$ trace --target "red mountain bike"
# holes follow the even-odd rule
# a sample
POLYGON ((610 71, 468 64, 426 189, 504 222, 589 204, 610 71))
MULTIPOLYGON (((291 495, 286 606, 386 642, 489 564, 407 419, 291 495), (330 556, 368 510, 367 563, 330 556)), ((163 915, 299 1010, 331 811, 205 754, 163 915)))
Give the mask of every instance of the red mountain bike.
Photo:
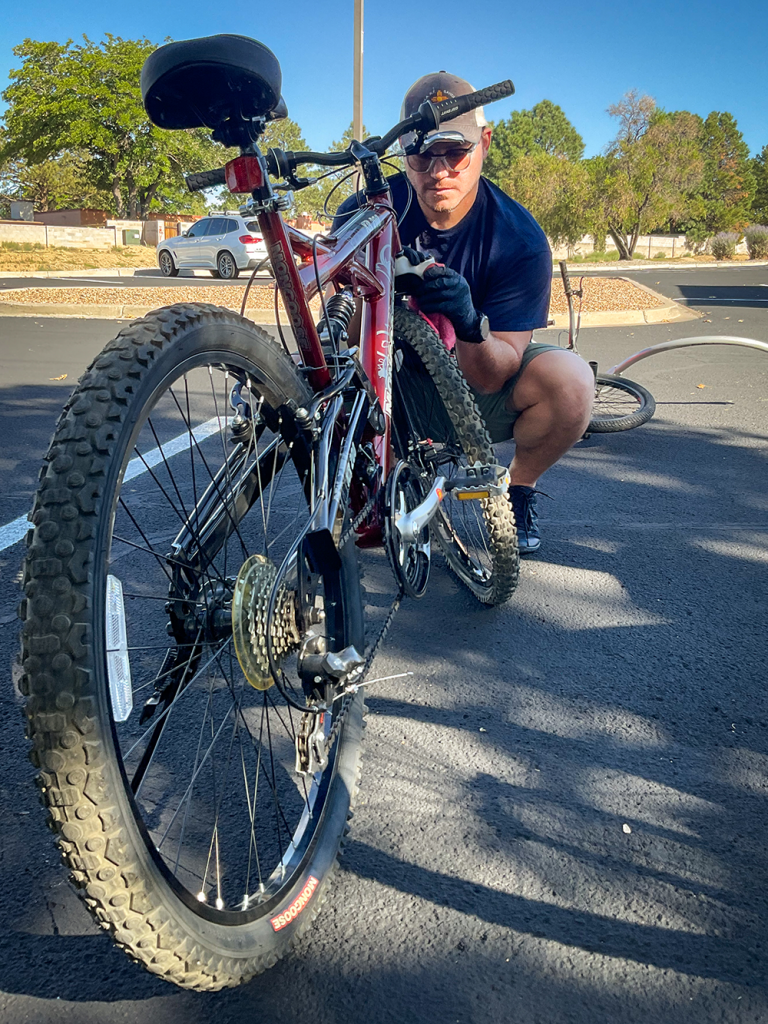
POLYGON ((24 580, 23 677, 33 761, 65 862, 93 915, 128 953, 151 971, 186 988, 215 989, 245 981, 277 960, 314 915, 337 857, 357 785, 364 704, 361 686, 400 597, 424 594, 435 540, 453 570, 479 600, 493 605, 510 597, 518 578, 517 544, 504 467, 496 467, 491 444, 460 371, 431 325, 396 298, 398 228, 380 158, 406 130, 421 138, 442 121, 513 92, 510 81, 455 100, 426 104, 382 138, 353 143, 343 154, 260 152, 257 142, 269 119, 284 114, 279 64, 267 48, 243 36, 218 36, 164 45, 149 58, 141 76, 146 108, 155 124, 178 129, 207 125, 217 140, 242 152, 223 169, 189 178, 191 189, 225 182, 233 192, 250 192, 249 215, 257 215, 299 354, 298 359, 250 320, 209 304, 187 304, 161 309, 129 325, 93 360, 58 420, 31 517, 24 580), (314 240, 285 225, 280 189, 302 187, 298 166, 356 167, 365 181, 365 202, 333 236, 314 240), (384 544, 397 582, 398 598, 378 635, 367 636, 355 544, 384 544), (356 305, 362 308, 359 348, 344 345, 356 305), (323 316, 316 325, 308 300, 323 297, 323 316))

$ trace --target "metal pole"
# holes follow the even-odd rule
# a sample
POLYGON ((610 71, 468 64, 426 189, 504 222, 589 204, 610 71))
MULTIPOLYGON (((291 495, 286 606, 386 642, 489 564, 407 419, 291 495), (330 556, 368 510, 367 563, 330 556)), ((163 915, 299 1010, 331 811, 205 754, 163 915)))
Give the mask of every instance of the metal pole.
POLYGON ((363 130, 363 16, 364 0, 354 0, 354 66, 353 89, 353 137, 358 140, 362 140, 363 130))

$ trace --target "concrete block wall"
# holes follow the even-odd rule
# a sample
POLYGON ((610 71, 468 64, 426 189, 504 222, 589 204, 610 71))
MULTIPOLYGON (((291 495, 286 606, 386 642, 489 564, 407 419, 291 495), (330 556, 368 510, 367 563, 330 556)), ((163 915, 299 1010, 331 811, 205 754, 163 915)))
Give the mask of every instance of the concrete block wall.
POLYGON ((87 248, 98 248, 105 249, 113 247, 116 243, 117 235, 115 228, 99 228, 68 226, 57 226, 17 221, 0 221, 0 242, 10 242, 36 244, 46 247, 87 248))

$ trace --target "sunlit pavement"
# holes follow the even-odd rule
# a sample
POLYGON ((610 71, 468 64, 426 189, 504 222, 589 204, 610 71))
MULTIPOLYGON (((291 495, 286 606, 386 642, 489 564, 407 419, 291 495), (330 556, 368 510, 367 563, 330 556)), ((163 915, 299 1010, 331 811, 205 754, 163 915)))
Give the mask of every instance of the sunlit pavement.
MULTIPOLYGON (((0 1019, 40 1021, 217 1021, 420 1022, 718 1022, 766 1020, 768 714, 765 695, 765 583, 768 564, 768 357, 755 351, 717 347, 681 350, 642 362, 627 372, 655 394, 658 409, 652 422, 630 433, 591 436, 541 480, 542 553, 524 564, 519 592, 504 609, 481 609, 436 560, 427 598, 403 607, 371 675, 414 674, 371 687, 363 780, 352 836, 328 903, 296 954, 247 987, 209 997, 181 993, 139 971, 99 933, 66 882, 37 802, 9 672, 16 645, 15 588, 21 545, 0 553, 0 656, 8 667, 0 762, 4 830, 0 867, 4 896, 0 910, 0 1019)), ((0 320, 3 367, 0 523, 24 513, 58 409, 80 371, 118 327, 108 321, 0 320)), ((766 307, 744 292, 740 306, 710 292, 695 305, 713 322, 583 331, 581 353, 605 369, 637 349, 674 337, 737 332, 768 342, 766 307)), ((373 552, 364 558, 370 605, 379 613, 393 593, 380 556, 373 552)), ((671 275, 641 279, 664 294, 707 280, 671 281, 671 275)), ((717 270, 717 285, 768 292, 739 272, 738 282, 717 270)))

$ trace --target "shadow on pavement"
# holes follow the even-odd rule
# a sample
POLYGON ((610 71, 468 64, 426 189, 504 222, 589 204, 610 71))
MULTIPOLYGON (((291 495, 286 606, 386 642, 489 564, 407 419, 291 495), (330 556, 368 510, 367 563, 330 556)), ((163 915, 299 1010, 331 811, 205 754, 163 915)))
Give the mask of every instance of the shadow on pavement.
POLYGON ((597 437, 573 450, 546 481, 554 502, 542 501, 543 557, 524 563, 521 588, 509 606, 482 609, 438 566, 427 598, 404 607, 378 662, 382 676, 409 664, 415 677, 383 684, 368 697, 372 712, 356 828, 325 911, 302 940, 298 954, 243 989, 210 997, 179 993, 138 970, 99 935, 68 888, 41 826, 17 723, 1 728, 0 777, 16 789, 3 800, 38 817, 9 818, 0 864, 3 891, 0 989, 48 1000, 140 1002, 163 995, 168 1010, 187 1022, 313 1019, 323 1024, 398 1021, 681 1021, 765 1019, 768 868, 768 708, 766 704, 764 582, 768 548, 765 434, 726 429, 688 430, 658 418, 636 433, 597 437))
POLYGON ((676 286, 681 298, 677 301, 682 301, 689 305, 709 307, 710 306, 733 306, 763 308, 768 308, 768 289, 757 286, 744 285, 740 286, 730 286, 714 284, 701 286, 677 282, 676 286))

